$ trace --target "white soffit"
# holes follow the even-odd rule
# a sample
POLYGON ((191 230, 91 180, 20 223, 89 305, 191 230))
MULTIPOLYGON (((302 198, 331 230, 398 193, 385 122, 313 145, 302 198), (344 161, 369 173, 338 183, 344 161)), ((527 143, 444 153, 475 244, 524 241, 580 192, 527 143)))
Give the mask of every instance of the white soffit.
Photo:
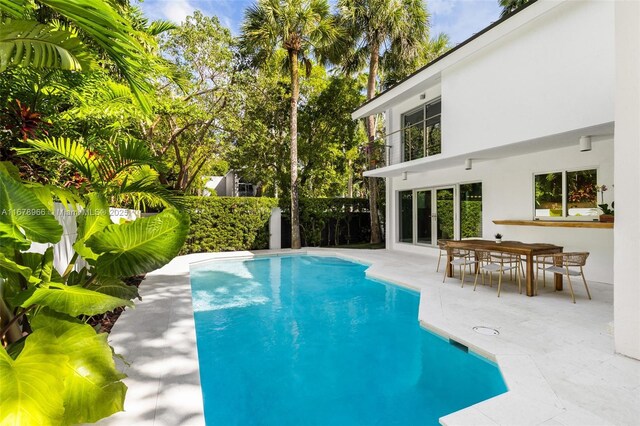
POLYGON ((368 177, 396 177, 401 176, 403 172, 422 172, 453 167, 459 167, 463 173, 465 159, 473 158, 474 163, 528 154, 543 151, 567 147, 575 145, 577 156, 579 152, 579 140, 581 136, 590 135, 594 143, 605 140, 613 140, 614 123, 611 122, 570 131, 482 150, 448 156, 441 154, 431 157, 427 157, 407 162, 398 163, 387 167, 366 171, 364 175, 368 177))

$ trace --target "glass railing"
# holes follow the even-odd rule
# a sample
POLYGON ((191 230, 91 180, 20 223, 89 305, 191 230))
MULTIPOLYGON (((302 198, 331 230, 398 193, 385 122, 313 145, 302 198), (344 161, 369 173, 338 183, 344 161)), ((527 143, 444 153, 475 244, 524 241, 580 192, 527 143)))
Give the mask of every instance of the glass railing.
POLYGON ((441 131, 440 122, 430 118, 428 127, 425 120, 410 125, 390 133, 381 136, 374 141, 371 154, 371 159, 369 169, 375 169, 431 156, 441 154, 441 131))

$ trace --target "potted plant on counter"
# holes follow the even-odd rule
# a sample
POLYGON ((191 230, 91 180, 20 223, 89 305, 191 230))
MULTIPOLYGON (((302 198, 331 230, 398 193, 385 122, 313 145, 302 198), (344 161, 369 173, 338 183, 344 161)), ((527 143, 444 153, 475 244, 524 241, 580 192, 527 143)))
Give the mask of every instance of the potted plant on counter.
POLYGON ((600 222, 607 222, 609 223, 614 222, 614 201, 611 202, 611 207, 606 203, 604 201, 604 194, 608 189, 607 185, 602 185, 597 187, 598 190, 601 194, 601 204, 598 204, 598 207, 602 210, 602 214, 599 217, 600 222))
POLYGON ((598 207, 602 210, 602 214, 599 217, 600 222, 606 222, 610 223, 614 222, 614 208, 615 202, 611 202, 611 207, 608 206, 610 205, 605 203, 603 204, 599 204, 598 207))
POLYGON ((495 242, 497 243, 501 243, 502 241, 502 234, 498 233, 496 233, 494 237, 495 237, 495 242))

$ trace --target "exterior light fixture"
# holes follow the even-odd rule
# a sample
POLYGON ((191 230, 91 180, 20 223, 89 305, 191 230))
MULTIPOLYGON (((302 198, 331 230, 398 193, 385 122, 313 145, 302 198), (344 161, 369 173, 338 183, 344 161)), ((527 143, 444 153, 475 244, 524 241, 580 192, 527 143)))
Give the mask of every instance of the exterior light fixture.
POLYGON ((471 170, 472 168, 472 160, 473 159, 469 158, 465 160, 465 170, 471 170))
POLYGON ((592 149, 592 145, 591 136, 582 136, 579 141, 580 151, 583 152, 591 151, 592 149))
POLYGON ((408 172, 404 171, 403 173, 402 171, 402 180, 407 180, 407 178, 408 172))
POLYGON ((420 100, 424 100, 426 98, 426 94, 422 93, 424 94, 420 94, 420 100))

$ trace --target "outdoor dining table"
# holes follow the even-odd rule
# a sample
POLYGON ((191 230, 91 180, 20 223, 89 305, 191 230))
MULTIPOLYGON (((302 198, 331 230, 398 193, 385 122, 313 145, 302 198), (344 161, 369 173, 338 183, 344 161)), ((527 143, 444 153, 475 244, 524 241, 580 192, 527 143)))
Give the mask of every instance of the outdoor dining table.
MULTIPOLYGON (((489 240, 472 239, 468 240, 449 240, 446 242, 447 254, 447 276, 453 276, 453 268, 450 262, 453 258, 452 254, 452 250, 456 248, 472 251, 481 250, 514 254, 524 256, 526 263, 526 292, 527 296, 534 296, 534 257, 538 255, 560 253, 563 251, 563 247, 551 244, 539 243, 525 243, 517 241, 503 241, 499 243, 489 240)), ((563 286, 563 279, 562 274, 554 273, 554 281, 556 290, 561 291, 563 286)))

